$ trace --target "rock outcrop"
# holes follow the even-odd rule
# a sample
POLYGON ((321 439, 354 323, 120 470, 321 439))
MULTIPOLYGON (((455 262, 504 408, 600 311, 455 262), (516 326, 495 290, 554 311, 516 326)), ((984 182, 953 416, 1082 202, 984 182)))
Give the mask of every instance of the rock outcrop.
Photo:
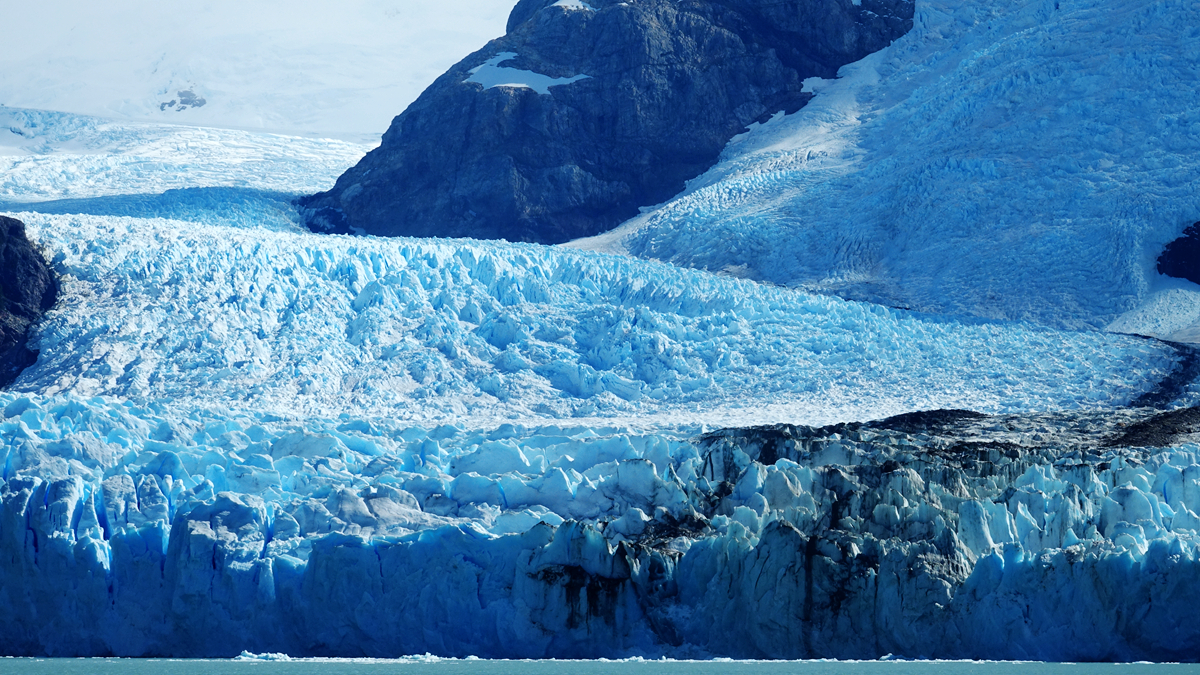
POLYGON ((1194 283, 1200 283, 1200 221, 1186 228, 1181 237, 1173 241, 1167 245, 1157 261, 1157 269, 1159 273, 1168 276, 1185 279, 1194 283))
POLYGON ((751 123, 800 108, 812 95, 802 91, 805 77, 834 78, 837 69, 889 44, 912 27, 912 0, 637 0, 521 0, 511 13, 506 34, 451 68, 395 119, 379 147, 341 177, 332 190, 299 201, 310 228, 318 231, 400 236, 472 237, 555 243, 602 232, 637 214, 638 207, 658 203, 679 192, 687 181, 712 165, 727 141, 751 123))
POLYGON ((0 387, 7 386, 26 367, 35 362, 37 354, 27 348, 27 331, 56 300, 58 288, 57 280, 48 265, 26 237, 23 223, 14 219, 0 216, 0 387))

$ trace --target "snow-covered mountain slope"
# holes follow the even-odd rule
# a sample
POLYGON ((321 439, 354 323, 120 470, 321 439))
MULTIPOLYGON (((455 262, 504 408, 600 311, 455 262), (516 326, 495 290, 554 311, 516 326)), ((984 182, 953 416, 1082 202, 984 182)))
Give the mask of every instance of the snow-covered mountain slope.
POLYGON ((502 33, 513 0, 358 0, 333 4, 310 0, 241 2, 230 0, 183 4, 169 4, 130 0, 103 3, 57 0, 6 4, 0 30, 0 104, 129 119, 156 120, 182 124, 305 132, 376 135, 447 67, 502 33))
MULTIPOLYGON (((146 198, 176 189, 229 187, 288 194, 302 194, 327 187, 337 175, 362 157, 374 144, 163 124, 134 124, 58 112, 0 107, 0 206, 65 199, 99 199, 138 195, 146 198)), ((202 220, 219 216, 198 212, 194 219, 202 220)))
POLYGON ((1186 0, 1024 0, 996 3, 930 1, 918 3, 914 29, 887 49, 842 69, 840 80, 807 82, 817 96, 801 111, 757 127, 728 146, 719 164, 692 183, 684 194, 611 235, 581 246, 626 249, 637 255, 814 290, 943 313, 1030 320, 1056 326, 1105 328, 1167 336, 1186 330, 1200 315, 1200 287, 1158 276, 1153 262, 1164 246, 1200 217, 1200 6, 1186 0))

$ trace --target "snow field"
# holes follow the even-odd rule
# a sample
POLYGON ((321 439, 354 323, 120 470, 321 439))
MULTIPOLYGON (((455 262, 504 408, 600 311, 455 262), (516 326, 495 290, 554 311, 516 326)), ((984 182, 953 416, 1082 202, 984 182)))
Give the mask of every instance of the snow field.
MULTIPOLYGON (((1165 284, 1153 264, 1162 247, 1200 217, 1200 107, 1195 74, 1200 67, 1200 7, 1182 0, 1148 3, 1131 0, 1035 0, 990 4, 919 1, 914 29, 887 49, 843 68, 839 81, 807 83, 818 95, 802 111, 755 128, 729 145, 717 166, 691 183, 683 195, 637 220, 618 241, 601 245, 652 258, 850 297, 948 314, 1035 321, 1053 326, 1103 328, 1132 310, 1120 329, 1154 334, 1155 325, 1139 325, 1136 314, 1165 284)), ((1200 307, 1200 291, 1192 284, 1186 291, 1190 308, 1200 307)))
MULTIPOLYGON (((159 194, 165 191, 192 188, 231 187, 299 195, 329 188, 341 172, 353 165, 375 144, 306 138, 230 130, 155 124, 130 124, 70 114, 0 107, 0 206, 57 200, 159 194)), ((192 217, 200 221, 213 217, 199 209, 192 217)))
MULTIPOLYGON (((550 86, 564 86, 591 76, 581 74, 568 78, 556 78, 529 71, 499 65, 517 57, 516 52, 501 52, 476 68, 470 70, 471 75, 465 81, 481 84, 485 89, 497 87, 529 88, 542 95, 548 95, 550 86)), ((583 6, 568 6, 569 10, 583 10, 583 6)))

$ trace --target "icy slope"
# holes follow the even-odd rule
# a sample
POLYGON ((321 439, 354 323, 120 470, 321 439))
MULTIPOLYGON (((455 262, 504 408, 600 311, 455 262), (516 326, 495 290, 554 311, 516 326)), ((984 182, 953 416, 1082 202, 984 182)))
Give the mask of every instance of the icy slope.
POLYGON ((13 385, 17 391, 162 401, 183 409, 236 406, 307 415, 385 415, 401 419, 522 419, 530 416, 675 417, 721 424, 855 419, 924 408, 959 407, 995 411, 1121 406, 1156 385, 1177 359, 1171 348, 1141 339, 1092 333, 1062 333, 1019 324, 963 323, 771 287, 615 256, 484 242, 364 238, 269 232, 159 220, 22 214, 32 236, 46 247, 64 281, 60 303, 40 326, 34 342, 43 354, 13 385))
POLYGON ((328 133, 381 134, 392 119, 447 67, 502 32, 513 0, 360 0, 332 4, 309 0, 240 2, 225 0, 195 4, 164 4, 126 0, 100 4, 73 0, 40 3, 8 3, 0 30, 0 104, 124 118, 198 125, 328 133))
POLYGON ((918 2, 915 29, 888 48, 842 70, 841 80, 808 82, 817 95, 801 112, 759 126, 729 145, 721 162, 679 197, 628 226, 624 232, 583 246, 616 248, 685 265, 942 313, 1032 320, 1056 326, 1103 327, 1129 311, 1118 329, 1167 335, 1186 329, 1200 308, 1197 286, 1162 280, 1153 268, 1157 253, 1200 215, 1200 97, 1195 73, 1200 69, 1200 6, 1186 0, 1022 0, 998 3, 929 2, 918 2))
MULTIPOLYGON (((270 192, 301 194, 330 186, 340 173, 359 160, 373 144, 162 124, 132 124, 85 116, 36 110, 0 107, 0 206, 63 199, 90 199, 127 195, 156 195, 170 189, 228 187, 270 192)), ((195 221, 215 218, 211 208, 195 215, 195 221)))

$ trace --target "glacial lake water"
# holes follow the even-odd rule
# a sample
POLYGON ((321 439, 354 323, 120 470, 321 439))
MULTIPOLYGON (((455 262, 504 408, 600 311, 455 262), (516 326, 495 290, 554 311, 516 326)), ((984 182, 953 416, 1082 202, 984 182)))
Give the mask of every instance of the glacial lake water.
POLYGON ((395 673, 405 675, 813 675, 1105 675, 1182 675, 1200 672, 1200 664, 1132 664, 936 661, 552 661, 452 660, 404 659, 296 659, 283 661, 245 660, 92 659, 46 659, 0 658, 0 674, 44 675, 241 675, 245 674, 262 675, 381 675, 395 673))

